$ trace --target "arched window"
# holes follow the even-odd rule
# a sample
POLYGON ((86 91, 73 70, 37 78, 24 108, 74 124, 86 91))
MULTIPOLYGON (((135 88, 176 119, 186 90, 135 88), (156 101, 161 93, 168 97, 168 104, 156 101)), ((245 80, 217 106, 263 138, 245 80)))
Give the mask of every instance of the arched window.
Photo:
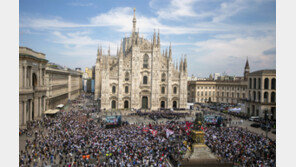
POLYGON ((129 91, 129 87, 127 86, 125 86, 125 93, 128 93, 129 91))
POLYGON ((164 94, 165 92, 165 87, 163 85, 161 88, 161 93, 164 94))
POLYGON ((32 79, 32 86, 34 90, 37 85, 37 75, 34 73, 33 72, 32 79))
POLYGON ((264 83, 264 89, 269 89, 269 79, 267 78, 265 78, 264 83))
POLYGON ((258 78, 258 89, 261 89, 261 78, 258 78))
POLYGON ((174 91, 173 89, 174 94, 177 94, 177 87, 174 87, 174 91))
POLYGON ((268 92, 265 92, 264 95, 264 103, 267 103, 268 101, 268 92))
POLYGON ((271 89, 276 89, 276 79, 274 77, 271 81, 271 89))
POLYGON ((253 91, 253 100, 256 101, 256 93, 257 92, 253 91))
POLYGON ((112 86, 112 93, 116 93, 116 86, 112 86))
POLYGON ((234 99, 234 92, 232 92, 232 96, 234 99))
POLYGON ((146 53, 143 58, 143 68, 148 68, 148 65, 149 57, 146 53))
POLYGON ((205 96, 207 96, 207 92, 205 92, 205 96))
POLYGON ((257 92, 258 96, 258 102, 261 102, 261 94, 258 90, 258 94, 257 92))
POLYGON ((271 95, 271 103, 275 103, 276 99, 276 95, 275 92, 272 92, 271 95))
POLYGON ((125 74, 125 81, 129 81, 129 73, 127 71, 125 74))
POLYGON ((164 73, 162 73, 161 80, 163 82, 167 81, 166 80, 166 74, 164 73))
POLYGON ((203 92, 201 92, 201 96, 203 96, 203 92))
POLYGON ((257 81, 255 77, 253 81, 254 85, 253 88, 256 89, 256 85, 257 87, 256 82, 257 81))
POLYGON ((143 78, 143 84, 147 84, 148 82, 148 78, 149 77, 145 76, 143 78))
POLYGON ((240 94, 238 92, 237 94, 237 98, 240 98, 240 94))
POLYGON ((252 78, 250 78, 249 81, 249 89, 252 89, 252 78))

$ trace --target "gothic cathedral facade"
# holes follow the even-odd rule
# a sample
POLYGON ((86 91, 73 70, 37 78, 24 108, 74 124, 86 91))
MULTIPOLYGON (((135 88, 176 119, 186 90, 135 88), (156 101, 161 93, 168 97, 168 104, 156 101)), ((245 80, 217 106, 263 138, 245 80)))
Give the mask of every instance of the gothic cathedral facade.
POLYGON ((131 37, 126 37, 122 39, 119 51, 117 48, 117 56, 110 56, 110 47, 107 55, 103 55, 101 46, 98 50, 95 71, 95 99, 99 99, 100 103, 100 108, 108 110, 115 109, 147 109, 156 110, 160 108, 164 108, 168 109, 175 108, 175 109, 187 107, 187 60, 182 58, 179 66, 172 61, 172 51, 170 46, 168 51, 161 53, 160 37, 154 31, 153 39, 150 41, 139 36, 141 35, 136 30, 136 23, 135 10, 134 8, 133 27, 131 37))

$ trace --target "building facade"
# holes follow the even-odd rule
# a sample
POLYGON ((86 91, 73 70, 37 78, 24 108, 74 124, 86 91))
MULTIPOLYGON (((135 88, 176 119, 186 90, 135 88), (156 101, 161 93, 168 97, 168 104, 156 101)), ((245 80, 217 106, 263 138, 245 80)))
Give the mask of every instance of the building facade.
POLYGON ((249 64, 247 59, 244 72, 244 77, 236 77, 222 76, 224 77, 219 76, 220 79, 215 80, 214 78, 205 80, 194 80, 188 81, 188 102, 195 103, 195 102, 200 103, 214 102, 223 103, 230 103, 234 104, 239 103, 243 103, 247 98, 247 77, 249 74, 249 64))
POLYGON ((27 122, 30 121, 41 118, 42 113, 45 111, 46 92, 45 71, 46 65, 48 61, 45 58, 45 54, 37 52, 25 47, 19 47, 19 123, 20 127, 25 127, 27 122))
POLYGON ((68 99, 75 99, 81 93, 82 87, 82 72, 61 68, 63 67, 57 68, 57 65, 49 64, 45 58, 45 54, 37 52, 29 48, 25 47, 19 47, 19 124, 20 128, 25 128, 28 121, 32 121, 41 118, 43 114, 47 109, 51 109, 56 108, 57 105, 66 103, 68 99))
POLYGON ((136 22, 135 11, 134 9, 133 27, 131 36, 123 38, 116 56, 110 56, 110 47, 107 55, 102 55, 102 49, 99 47, 95 70, 95 99, 99 99, 101 108, 106 110, 113 109, 150 109, 155 110, 161 108, 186 108, 187 104, 187 62, 186 58, 180 62, 179 68, 173 63, 171 46, 165 52, 161 53, 160 37, 158 31, 158 37, 154 31, 152 42, 139 36, 141 35, 136 30, 136 22))
POLYGON ((62 104, 66 104, 68 100, 72 100, 79 96, 82 90, 82 72, 63 68, 58 68, 55 66, 50 65, 52 64, 48 64, 46 68, 46 72, 47 92, 47 99, 46 103, 47 105, 47 109, 52 109, 56 108, 57 105, 62 104))
POLYGON ((250 73, 248 77, 248 90, 247 88, 248 95, 248 99, 246 103, 246 107, 248 115, 255 116, 259 116, 263 118, 264 118, 266 114, 269 119, 274 120, 276 119, 276 70, 261 70, 250 73))

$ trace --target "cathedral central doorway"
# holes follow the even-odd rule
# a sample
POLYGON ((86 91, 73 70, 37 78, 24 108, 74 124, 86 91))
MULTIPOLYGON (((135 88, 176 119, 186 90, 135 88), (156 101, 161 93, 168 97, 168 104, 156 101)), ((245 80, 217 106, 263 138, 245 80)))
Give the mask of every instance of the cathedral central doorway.
POLYGON ((111 105, 112 109, 116 109, 116 101, 114 100, 113 99, 111 103, 113 104, 111 104, 112 106, 111 105))
POLYGON ((165 107, 165 101, 161 101, 161 108, 164 109, 165 107))
POLYGON ((124 101, 124 109, 128 109, 129 107, 129 103, 126 99, 126 101, 124 101))
POLYGON ((142 109, 148 109, 148 97, 147 96, 143 96, 142 99, 142 109))

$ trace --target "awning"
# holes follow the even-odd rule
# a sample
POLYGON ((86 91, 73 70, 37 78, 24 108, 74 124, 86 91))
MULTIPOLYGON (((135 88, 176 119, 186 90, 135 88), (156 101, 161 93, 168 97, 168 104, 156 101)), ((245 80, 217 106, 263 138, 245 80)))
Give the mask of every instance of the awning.
POLYGON ((58 109, 50 109, 46 111, 45 110, 44 114, 55 114, 61 110, 58 109))
POLYGON ((59 104, 57 107, 57 108, 61 108, 65 106, 63 104, 59 104))

